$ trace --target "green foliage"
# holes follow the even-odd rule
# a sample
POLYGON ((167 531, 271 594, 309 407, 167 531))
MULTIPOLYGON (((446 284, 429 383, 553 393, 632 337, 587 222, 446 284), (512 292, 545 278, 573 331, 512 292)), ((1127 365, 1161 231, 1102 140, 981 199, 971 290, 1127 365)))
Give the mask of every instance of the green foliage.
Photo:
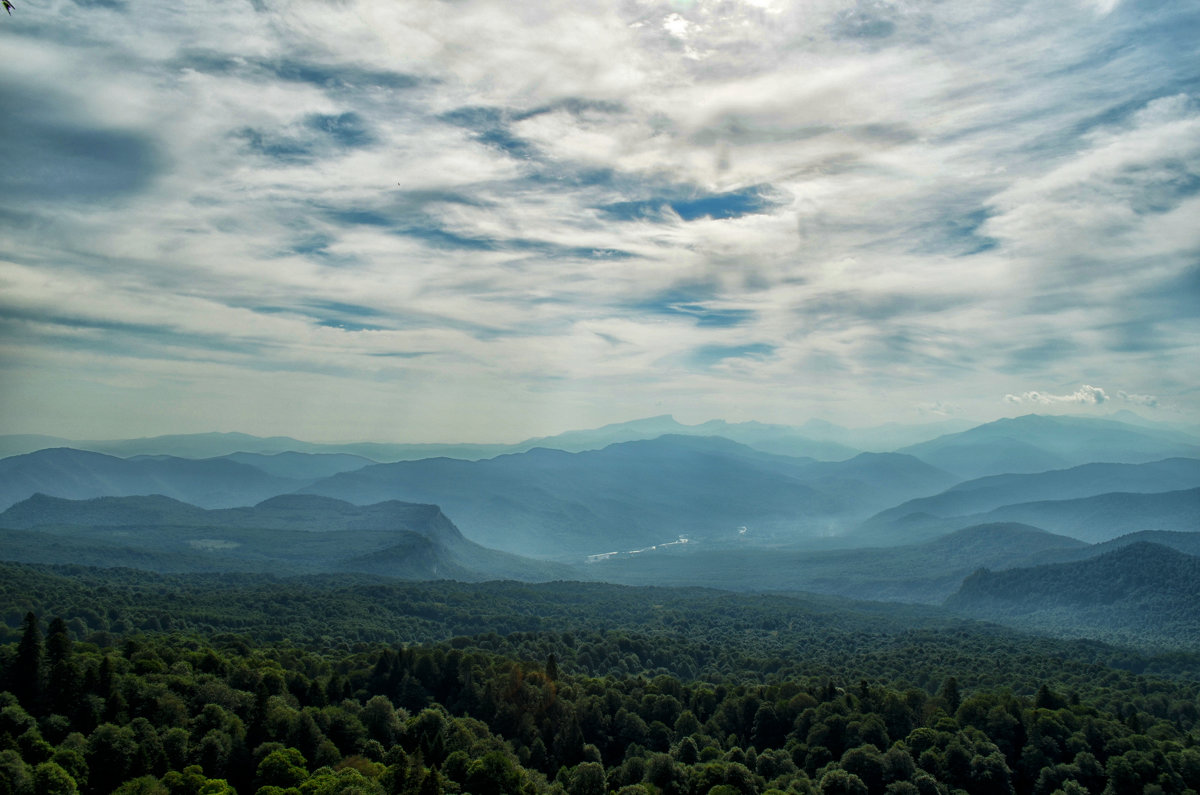
POLYGON ((1200 557, 1183 553, 1159 544, 1139 541, 1084 561, 997 571, 979 570, 963 581, 959 591, 946 600, 947 605, 967 615, 1069 637, 1085 636, 1145 648, 1195 650, 1196 637, 1200 637, 1200 613, 1194 609, 1200 597, 1200 557))
POLYGON ((304 795, 330 793, 585 795, 759 795, 763 793, 1014 793, 1163 791, 1176 794, 1200 788, 1200 687, 1187 681, 1142 676, 1101 664, 1114 650, 1094 644, 1057 644, 963 623, 945 627, 918 614, 858 614, 784 598, 577 585, 316 583, 232 584, 190 606, 186 597, 200 590, 195 582, 82 570, 72 580, 31 569, 15 569, 27 591, 0 659, 0 690, 28 681, 30 602, 55 606, 38 670, 60 666, 76 685, 70 701, 0 694, 0 792, 304 795), (295 638, 261 636, 256 612, 294 595, 311 616, 284 619, 279 626, 301 630, 295 638), (172 602, 190 631, 115 633, 113 629, 172 602), (350 635, 383 630, 388 624, 418 628, 410 644, 383 643, 350 635), (506 636, 487 630, 461 635, 464 626, 520 626, 506 636), (199 612, 207 616, 207 630, 191 623, 199 612), (92 614, 103 617, 106 629, 92 628, 92 614))

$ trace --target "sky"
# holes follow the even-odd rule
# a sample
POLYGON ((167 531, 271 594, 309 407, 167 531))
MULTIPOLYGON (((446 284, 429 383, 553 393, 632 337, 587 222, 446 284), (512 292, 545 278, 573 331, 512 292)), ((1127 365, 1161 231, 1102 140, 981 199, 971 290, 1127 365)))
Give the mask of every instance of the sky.
POLYGON ((508 441, 665 413, 689 423, 715 418, 797 424, 816 417, 850 426, 1130 409, 1160 421, 1200 421, 1200 4, 1153 0, 933 1, 821 0, 438 1, 412 0, 18 0, 0 33, 0 431, 101 439, 220 430, 321 440, 508 441))

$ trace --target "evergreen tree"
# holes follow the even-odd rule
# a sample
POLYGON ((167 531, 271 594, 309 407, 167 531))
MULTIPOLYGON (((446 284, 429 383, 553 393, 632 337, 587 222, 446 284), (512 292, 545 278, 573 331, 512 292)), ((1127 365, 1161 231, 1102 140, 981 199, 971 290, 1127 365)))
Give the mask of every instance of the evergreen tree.
POLYGON ((22 636, 18 646, 16 658, 13 665, 12 678, 13 690, 24 706, 32 712, 36 712, 40 703, 42 692, 42 671, 44 652, 44 643, 37 616, 32 612, 28 612, 24 619, 22 636))

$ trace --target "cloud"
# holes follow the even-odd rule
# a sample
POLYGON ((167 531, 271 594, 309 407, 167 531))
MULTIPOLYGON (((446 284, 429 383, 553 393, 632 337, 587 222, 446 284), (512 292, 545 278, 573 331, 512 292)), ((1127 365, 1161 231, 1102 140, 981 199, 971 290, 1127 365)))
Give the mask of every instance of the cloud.
POLYGON ((1099 405, 1107 402, 1110 398, 1102 388, 1084 384, 1074 393, 1058 395, 1034 391, 1028 391, 1019 395, 1009 394, 1005 395, 1005 402, 1017 404, 1030 403, 1040 405, 1070 404, 1079 405, 1099 405))
MULTIPOLYGON (((1139 385, 1194 408, 1197 328, 1200 189, 1200 69, 1192 56, 1200 12, 1186 4, 1082 1, 1017 13, 999 1, 931 6, 861 0, 601 4, 461 2, 451 15, 435 0, 392 5, 352 0, 337 8, 290 0, 268 5, 125 1, 101 9, 54 2, 0 30, 9 65, 0 95, 9 166, 0 179, 0 383, 64 390, 86 405, 89 388, 69 389, 80 353, 197 417, 240 418, 245 430, 287 414, 261 400, 206 391, 221 410, 201 410, 172 385, 249 381, 268 371, 339 406, 361 402, 343 437, 368 431, 459 438, 454 409, 529 436, 550 432, 539 418, 567 413, 608 421, 664 406, 702 421, 732 406, 761 418, 887 421, 898 406, 988 414, 1010 382, 1062 384, 1065 378, 1139 385), (417 386, 431 391, 418 422, 391 409, 415 399, 417 386)), ((21 412, 4 412, 14 431, 74 420, 81 410, 39 414, 33 390, 21 412)), ((1012 396, 1027 405, 1091 405, 1074 397, 1031 392, 1012 396)))
POLYGON ((1151 408, 1158 407, 1159 403, 1157 396, 1145 394, 1140 394, 1128 393, 1124 391, 1118 391, 1118 397, 1122 400, 1135 405, 1151 408))
POLYGON ((936 401, 919 403, 916 408, 919 414, 924 415, 930 415, 940 417, 946 417, 958 415, 961 411, 960 407, 955 404, 938 400, 936 401))

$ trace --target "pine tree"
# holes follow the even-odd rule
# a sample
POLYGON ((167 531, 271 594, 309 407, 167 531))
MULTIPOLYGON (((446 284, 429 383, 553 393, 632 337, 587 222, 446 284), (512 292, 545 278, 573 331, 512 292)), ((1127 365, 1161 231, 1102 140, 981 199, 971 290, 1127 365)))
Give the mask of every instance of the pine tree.
POLYGON ((31 712, 37 712, 42 694, 42 672, 44 652, 44 642, 36 615, 32 612, 27 612, 23 625, 23 634, 18 646, 16 658, 13 665, 12 678, 14 692, 23 705, 31 712))
POLYGON ((65 622, 57 616, 51 623, 46 641, 46 661, 48 669, 48 684, 49 708, 51 712, 63 715, 72 715, 77 712, 79 696, 82 684, 79 673, 73 659, 73 644, 65 622))

